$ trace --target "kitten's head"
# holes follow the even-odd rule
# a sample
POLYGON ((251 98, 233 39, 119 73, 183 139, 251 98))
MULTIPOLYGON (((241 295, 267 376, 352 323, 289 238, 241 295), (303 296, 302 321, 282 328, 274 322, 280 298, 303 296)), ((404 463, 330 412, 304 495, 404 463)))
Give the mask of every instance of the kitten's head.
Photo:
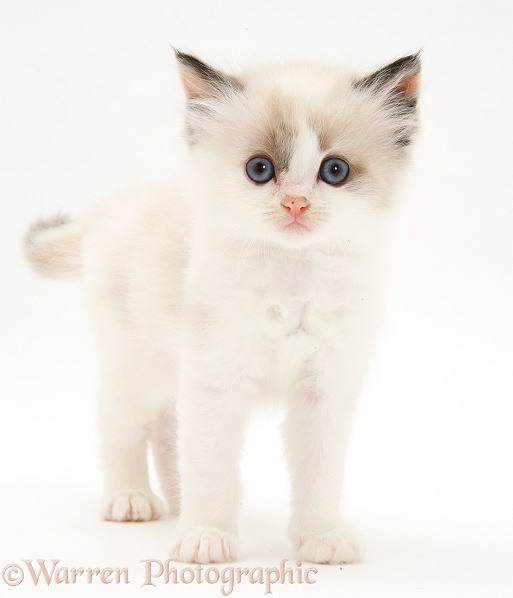
POLYGON ((416 125, 416 107, 419 84, 420 63, 419 54, 404 57, 365 77, 357 77, 336 67, 316 64, 261 65, 236 76, 226 74, 209 66, 192 56, 176 52, 187 100, 187 138, 192 151, 191 176, 201 198, 199 208, 210 221, 240 237, 248 237, 296 247, 317 243, 357 241, 372 234, 373 226, 389 206, 395 180, 404 163, 416 125))

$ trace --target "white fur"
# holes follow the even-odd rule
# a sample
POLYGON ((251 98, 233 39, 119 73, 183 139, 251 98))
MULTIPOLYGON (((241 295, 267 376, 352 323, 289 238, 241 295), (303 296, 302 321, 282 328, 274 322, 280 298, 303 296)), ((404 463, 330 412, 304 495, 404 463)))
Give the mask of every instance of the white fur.
POLYGON ((362 382, 377 312, 377 275, 393 182, 404 161, 404 150, 394 143, 390 112, 376 91, 355 91, 352 77, 328 67, 294 66, 249 71, 244 77, 245 93, 207 100, 216 117, 195 113, 198 140, 191 149, 190 168, 174 186, 141 193, 94 208, 80 221, 82 265, 103 354, 100 419, 105 475, 104 517, 116 520, 146 520, 158 517, 162 507, 148 485, 146 450, 151 440, 170 511, 181 514, 181 535, 174 547, 174 559, 189 562, 222 562, 236 559, 237 521, 241 489, 238 461, 245 423, 253 406, 266 397, 281 401, 288 413, 283 429, 292 488, 290 534, 301 560, 332 563, 358 561, 363 551, 361 542, 340 517, 340 497, 345 457, 356 401, 362 382), (267 185, 256 186, 245 176, 244 163, 258 151, 252 136, 279 108, 282 99, 297 135, 283 140, 292 147, 289 169, 267 185), (317 178, 320 163, 326 155, 342 155, 358 164, 361 173, 348 186, 330 187, 317 178), (279 201, 291 193, 309 198, 311 231, 302 235, 281 230, 284 210, 279 201), (335 146, 322 150, 311 122, 313 115, 337 132, 335 146))

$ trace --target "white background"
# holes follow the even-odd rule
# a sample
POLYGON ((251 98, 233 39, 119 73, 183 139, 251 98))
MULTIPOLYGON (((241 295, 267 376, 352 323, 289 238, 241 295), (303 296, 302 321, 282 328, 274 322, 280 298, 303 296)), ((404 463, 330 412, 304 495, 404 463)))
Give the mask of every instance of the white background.
MULTIPOLYGON (((320 566, 315 586, 282 585, 273 590, 277 596, 418 597, 504 597, 513 595, 512 357, 513 315, 512 81, 511 2, 415 1, 224 1, 4 0, 1 21, 2 96, 1 229, 1 490, 0 567, 24 559, 60 559, 66 567, 129 567, 132 582, 125 586, 80 583, 48 590, 64 596, 125 596, 140 595, 221 596, 219 586, 164 586, 140 589, 143 577, 140 559, 166 559, 177 525, 172 518, 146 524, 118 524, 99 521, 97 509, 101 483, 93 399, 98 382, 97 352, 80 283, 40 280, 31 274, 21 258, 21 239, 30 220, 60 208, 77 215, 92 201, 119 188, 169 177, 183 148, 180 139, 183 100, 169 43, 226 67, 273 58, 299 58, 348 63, 366 71, 423 46, 422 131, 409 175, 403 186, 393 239, 387 315, 381 330, 353 438, 345 496, 347 514, 364 535, 369 553, 362 564, 340 567, 320 566)), ((244 462, 245 482, 240 559, 243 567, 274 566, 295 556, 285 536, 288 497, 275 416, 264 413, 250 430, 244 462)), ((26 580, 16 588, 0 587, 0 595, 43 596, 49 591, 26 580)), ((264 596, 263 587, 245 585, 234 590, 234 596, 264 596)))

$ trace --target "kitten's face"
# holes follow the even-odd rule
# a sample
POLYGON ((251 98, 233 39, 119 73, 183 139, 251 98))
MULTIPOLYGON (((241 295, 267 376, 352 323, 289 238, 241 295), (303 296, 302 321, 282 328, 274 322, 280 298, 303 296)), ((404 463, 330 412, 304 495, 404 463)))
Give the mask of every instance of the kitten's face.
POLYGON ((239 237, 297 247, 318 243, 331 243, 343 246, 372 234, 376 222, 389 203, 394 181, 404 161, 407 145, 415 126, 415 107, 419 67, 418 57, 407 57, 360 81, 336 68, 316 65, 286 65, 255 68, 236 79, 219 73, 189 57, 179 54, 184 84, 189 97, 188 133, 193 155, 193 176, 198 176, 200 193, 208 201, 201 206, 210 219, 239 237))

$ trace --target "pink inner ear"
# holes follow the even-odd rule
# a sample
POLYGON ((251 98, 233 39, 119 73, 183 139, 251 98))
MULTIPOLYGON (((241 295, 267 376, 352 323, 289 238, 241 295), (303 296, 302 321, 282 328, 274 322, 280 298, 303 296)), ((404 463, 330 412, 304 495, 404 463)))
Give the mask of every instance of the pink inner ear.
POLYGON ((404 94, 405 96, 410 98, 416 96, 419 90, 420 78, 418 72, 407 76, 402 79, 397 86, 397 91, 404 94))
POLYGON ((206 97, 212 95, 212 86, 203 81, 193 73, 187 70, 182 70, 180 74, 181 76, 182 84, 188 99, 192 99, 206 97))

